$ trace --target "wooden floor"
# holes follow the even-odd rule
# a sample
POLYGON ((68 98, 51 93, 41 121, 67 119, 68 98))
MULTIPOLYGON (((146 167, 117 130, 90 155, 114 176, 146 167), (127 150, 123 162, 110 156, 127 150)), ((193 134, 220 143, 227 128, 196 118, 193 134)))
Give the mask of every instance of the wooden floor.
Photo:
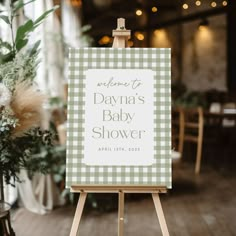
MULTIPOLYGON (((230 174, 223 170, 214 170, 211 168, 204 168, 200 176, 196 177, 193 172, 193 167, 188 165, 180 168, 174 168, 174 176, 173 189, 167 194, 161 196, 164 211, 171 236, 236 236, 236 174, 230 174)), ((44 216, 33 214, 24 209, 17 210, 13 215, 13 226, 17 236, 65 236, 69 235, 75 207, 69 207, 59 208, 44 216)), ((159 224, 154 209, 153 203, 150 197, 146 197, 140 200, 126 202, 125 207, 125 235, 130 236, 153 236, 161 235, 159 224)), ((80 236, 88 236, 92 235, 99 236, 110 236, 117 235, 117 212, 106 213, 90 212, 83 215, 79 233, 80 236)))

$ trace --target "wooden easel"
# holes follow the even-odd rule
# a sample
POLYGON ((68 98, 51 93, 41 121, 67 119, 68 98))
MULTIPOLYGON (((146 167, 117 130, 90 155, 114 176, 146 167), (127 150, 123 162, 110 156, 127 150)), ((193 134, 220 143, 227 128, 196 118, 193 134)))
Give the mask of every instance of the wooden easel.
MULTIPOLYGON (((88 193, 119 193, 118 212, 118 236, 124 236, 124 193, 151 193, 154 202, 155 208, 159 221, 161 229, 163 236, 169 236, 169 234, 162 207, 159 196, 160 193, 166 193, 168 189, 164 186, 71 186, 71 192, 76 193, 80 193, 80 197, 77 206, 70 234, 70 236, 76 236, 81 218, 86 198, 88 193)), ((124 48, 128 47, 128 40, 130 36, 130 30, 125 30, 125 19, 119 17, 117 24, 117 29, 113 31, 113 35, 114 39, 113 44, 113 48, 124 48)))

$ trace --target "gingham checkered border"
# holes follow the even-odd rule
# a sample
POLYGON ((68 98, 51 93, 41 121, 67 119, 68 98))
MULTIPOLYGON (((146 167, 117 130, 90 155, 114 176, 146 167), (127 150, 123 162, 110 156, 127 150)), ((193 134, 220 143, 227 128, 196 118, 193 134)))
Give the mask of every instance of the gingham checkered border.
POLYGON ((67 157, 66 180, 66 186, 77 185, 99 185, 150 186, 165 186, 171 189, 171 89, 170 80, 171 74, 170 49, 166 48, 157 49, 155 48, 127 48, 123 49, 105 48, 81 48, 79 49, 70 49, 69 68, 70 73, 68 91, 68 115, 67 138, 67 157), (155 73, 155 139, 156 143, 155 148, 156 156, 155 154, 156 163, 149 167, 121 166, 88 166, 82 163, 83 156, 84 108, 84 98, 85 94, 84 87, 84 83, 85 77, 84 72, 89 69, 152 69, 155 73))

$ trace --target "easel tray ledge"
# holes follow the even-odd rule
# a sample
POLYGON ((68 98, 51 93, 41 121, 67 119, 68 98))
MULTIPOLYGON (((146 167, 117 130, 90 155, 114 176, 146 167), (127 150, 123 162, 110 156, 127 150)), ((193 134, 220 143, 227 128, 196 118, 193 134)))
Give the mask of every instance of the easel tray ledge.
POLYGON ((131 185, 133 186, 129 186, 121 185, 123 186, 105 185, 89 185, 91 186, 85 185, 74 185, 70 187, 70 191, 73 193, 77 193, 79 192, 84 193, 82 192, 89 193, 117 193, 121 192, 126 193, 165 193, 167 192, 167 188, 164 186, 137 186, 131 185))

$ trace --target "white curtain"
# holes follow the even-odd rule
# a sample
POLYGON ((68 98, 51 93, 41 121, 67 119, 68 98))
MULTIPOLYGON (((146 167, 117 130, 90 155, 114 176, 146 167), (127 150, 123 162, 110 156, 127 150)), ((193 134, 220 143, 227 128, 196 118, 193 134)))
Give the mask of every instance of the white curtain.
POLYGON ((14 187, 13 186, 4 184, 4 193, 5 201, 10 204, 14 204, 15 201, 16 203, 17 197, 17 189, 14 187))
MULTIPOLYGON (((2 20, 0 20, 0 37, 3 41, 7 41, 10 42, 11 38, 10 31, 7 24, 2 20)), ((0 4, 0 9, 1 11, 5 11, 7 8, 4 6, 0 4)))
POLYGON ((34 175, 33 179, 31 180, 30 181, 25 170, 21 170, 19 177, 22 181, 22 183, 18 183, 17 186, 19 193, 20 197, 20 201, 26 209, 27 209, 32 212, 39 214, 43 214, 47 213, 48 210, 52 210, 54 208, 53 207, 62 205, 65 203, 64 199, 60 196, 59 191, 55 184, 51 175, 46 175, 38 174, 34 175))
MULTIPOLYGON (((62 3, 61 7, 62 19, 62 30, 63 34, 64 42, 67 47, 77 48, 82 46, 81 43, 81 27, 80 12, 80 8, 75 8, 73 7, 65 1, 61 1, 62 3)), ((64 62, 64 74, 67 82, 69 73, 68 70, 68 55, 65 55, 64 62)))
POLYGON ((74 48, 84 46, 82 45, 81 44, 81 26, 80 13, 81 15, 80 8, 78 7, 74 7, 67 3, 67 1, 62 1, 62 6, 61 12, 62 10, 62 21, 63 35, 65 43, 69 46, 74 48))
MULTIPOLYGON (((41 40, 41 52, 39 56, 41 60, 37 73, 37 81, 41 89, 47 93, 49 97, 63 97, 64 71, 64 55, 62 35, 61 26, 59 20, 55 14, 50 14, 43 23, 31 36, 31 41, 41 40)), ((36 19, 47 10, 51 9, 53 6, 53 0, 39 0, 30 4, 26 5, 24 10, 27 17, 34 20, 36 19)))

